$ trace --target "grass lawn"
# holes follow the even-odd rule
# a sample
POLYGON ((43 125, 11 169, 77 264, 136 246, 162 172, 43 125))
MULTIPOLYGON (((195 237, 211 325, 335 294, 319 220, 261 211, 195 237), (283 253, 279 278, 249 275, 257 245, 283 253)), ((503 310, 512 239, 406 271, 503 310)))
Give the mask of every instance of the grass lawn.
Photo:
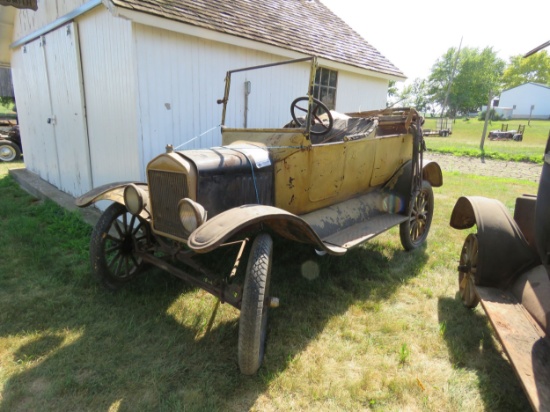
POLYGON ((464 194, 499 198, 511 209, 517 195, 536 192, 536 185, 529 182, 451 174, 444 174, 444 187, 434 189, 436 206, 432 229, 426 246, 409 254, 401 249, 397 228, 340 257, 316 257, 310 247, 276 239, 271 293, 281 299, 281 306, 271 311, 266 359, 257 376, 240 376, 237 365, 238 311, 222 304, 210 333, 205 331, 215 302, 213 297, 157 270, 149 272, 116 294, 102 289, 89 273, 88 246, 91 229, 78 217, 47 201, 38 201, 22 191, 6 173, 8 166, 0 165, 0 245, 0 411, 58 411, 81 410, 120 411, 208 411, 349 410, 412 411, 529 410, 529 405, 482 309, 467 310, 456 297, 458 256, 466 233, 451 229, 447 223, 456 198, 464 194), (306 263, 320 268, 318 277, 302 276, 301 269, 306 263))
MULTIPOLYGON (((531 120, 530 125, 527 125, 528 120, 511 120, 509 121, 495 121, 488 125, 487 134, 484 145, 485 156, 489 158, 508 160, 525 161, 542 163, 544 150, 550 131, 550 120, 531 120), (520 124, 526 125, 522 142, 512 141, 490 141, 487 137, 490 130, 500 129, 503 123, 508 125, 509 130, 517 129, 520 124)), ((467 122, 463 119, 457 119, 452 125, 452 135, 448 137, 429 136, 425 137, 428 150, 458 155, 481 156, 480 145, 484 122, 471 117, 467 122)), ((436 129, 436 119, 427 117, 424 125, 424 129, 436 129)))
POLYGON ((15 116, 15 112, 13 112, 13 106, 9 107, 5 107, 4 105, 0 104, 0 116, 10 115, 11 116, 15 116))

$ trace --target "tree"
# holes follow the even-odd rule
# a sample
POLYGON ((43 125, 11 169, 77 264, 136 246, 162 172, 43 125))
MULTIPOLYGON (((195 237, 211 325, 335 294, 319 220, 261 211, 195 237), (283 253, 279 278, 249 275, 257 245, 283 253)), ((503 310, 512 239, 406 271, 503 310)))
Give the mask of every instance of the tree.
POLYGON ((488 101, 489 93, 498 93, 500 80, 505 64, 503 60, 497 57, 495 52, 489 47, 482 50, 466 47, 458 51, 451 47, 441 58, 437 60, 428 79, 428 94, 433 102, 443 106, 448 90, 447 107, 447 114, 454 116, 458 113, 466 113, 477 110, 488 101), (450 90, 447 88, 453 78, 450 90))
POLYGON ((527 58, 524 58, 520 55, 512 56, 503 74, 502 79, 503 88, 508 89, 530 82, 550 85, 550 57, 545 49, 542 51, 534 54, 527 58))
POLYGON ((398 89, 396 85, 396 81, 392 80, 390 80, 388 85, 387 98, 388 98, 386 104, 388 107, 392 106, 392 99, 398 95, 398 89))
POLYGON ((428 92, 427 83, 424 79, 416 78, 413 83, 405 86, 398 95, 398 101, 393 104, 398 104, 403 107, 414 107, 417 111, 421 112, 427 110, 429 102, 427 95, 428 92))
POLYGON ((14 98, 12 97, 0 97, 0 105, 1 105, 9 109, 10 108, 14 105, 14 98))
POLYGON ((445 99, 448 87, 451 81, 453 74, 453 70, 455 62, 457 50, 454 48, 450 48, 442 57, 438 59, 432 67, 432 71, 428 79, 428 93, 433 103, 443 106, 445 99))

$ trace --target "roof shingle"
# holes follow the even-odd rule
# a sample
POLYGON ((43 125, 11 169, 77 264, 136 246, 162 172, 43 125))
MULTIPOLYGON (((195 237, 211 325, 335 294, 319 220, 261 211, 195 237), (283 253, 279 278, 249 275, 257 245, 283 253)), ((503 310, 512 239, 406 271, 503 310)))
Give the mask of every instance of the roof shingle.
POLYGON ((229 1, 211 0, 110 0, 117 6, 169 19, 207 29, 260 42, 341 63, 377 72, 400 77, 404 77, 403 73, 384 56, 344 22, 319 0, 233 0, 229 1))

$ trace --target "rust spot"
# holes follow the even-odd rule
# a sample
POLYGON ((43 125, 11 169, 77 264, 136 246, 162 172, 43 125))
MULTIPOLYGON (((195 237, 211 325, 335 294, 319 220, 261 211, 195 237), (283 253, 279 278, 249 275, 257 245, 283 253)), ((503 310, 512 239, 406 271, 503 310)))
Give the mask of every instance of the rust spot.
POLYGON ((289 189, 293 189, 294 187, 293 182, 295 179, 296 178, 289 177, 289 181, 287 186, 288 186, 289 189))

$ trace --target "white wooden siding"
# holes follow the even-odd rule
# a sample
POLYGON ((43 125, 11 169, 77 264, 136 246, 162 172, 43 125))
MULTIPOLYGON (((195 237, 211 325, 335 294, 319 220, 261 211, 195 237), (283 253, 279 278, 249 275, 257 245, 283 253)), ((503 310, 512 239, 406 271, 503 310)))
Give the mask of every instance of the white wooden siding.
POLYGON ((342 112, 356 112, 381 109, 386 108, 388 80, 374 78, 362 76, 354 73, 343 71, 338 71, 338 84, 336 102, 336 110, 342 112))
POLYGON ((43 48, 42 50, 40 38, 14 51, 12 55, 12 72, 14 88, 17 101, 17 108, 25 162, 26 168, 37 174, 43 179, 58 187, 60 182, 53 125, 47 123, 47 119, 52 116, 52 111, 43 48))
POLYGON ((26 166, 31 170, 60 189, 72 195, 79 195, 91 189, 91 181, 81 79, 78 59, 77 34, 73 23, 53 31, 16 51, 16 66, 17 101, 20 114, 21 132, 26 166))
POLYGON ((93 181, 94 187, 108 183, 125 180, 136 180, 143 176, 138 154, 136 103, 136 86, 131 23, 126 20, 114 18, 104 9, 99 8, 81 17, 78 21, 88 126, 88 131, 93 181))
POLYGON ((499 103, 499 107, 510 107, 517 106, 513 111, 512 118, 529 118, 532 104, 535 106, 531 114, 531 118, 536 119, 550 119, 550 88, 532 83, 528 83, 502 92, 499 103))
POLYGON ((73 22, 43 36, 45 43, 42 48, 44 50, 48 76, 49 92, 52 108, 52 125, 54 129, 58 165, 60 177, 60 189, 67 193, 77 196, 92 189, 88 148, 88 143, 81 72, 79 57, 78 40, 78 32, 73 22))
POLYGON ((38 11, 28 10, 18 10, 15 19, 14 26, 13 39, 16 40, 21 38, 43 27, 86 3, 89 0, 38 0, 38 11))
MULTIPOLYGON (((182 149, 188 149, 213 146, 221 144, 220 126, 222 107, 215 102, 224 96, 225 74, 229 70, 281 61, 285 58, 141 25, 135 25, 136 53, 137 58, 140 129, 143 150, 142 155, 145 163, 165 150, 166 144, 172 144, 176 147, 183 144, 182 149), (190 140, 213 128, 215 129, 200 138, 186 144, 190 140)), ((306 63, 232 74, 231 90, 225 124, 230 127, 244 127, 244 81, 251 81, 251 92, 249 96, 248 127, 281 127, 290 120, 290 105, 293 99, 306 93, 310 65, 306 63)))

